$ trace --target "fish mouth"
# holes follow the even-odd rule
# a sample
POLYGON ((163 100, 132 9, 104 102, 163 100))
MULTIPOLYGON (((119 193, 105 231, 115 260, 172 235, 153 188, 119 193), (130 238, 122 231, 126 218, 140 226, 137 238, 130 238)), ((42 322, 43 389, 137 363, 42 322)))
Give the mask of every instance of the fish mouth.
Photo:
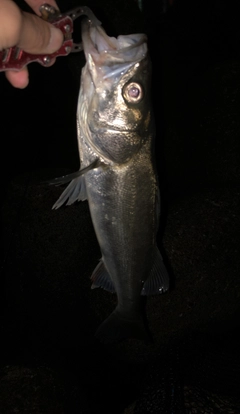
POLYGON ((103 132, 104 133, 107 127, 107 133, 110 135, 118 135, 118 134, 122 135, 126 135, 128 136, 134 134, 138 134, 139 132, 137 128, 135 129, 124 129, 112 128, 114 127, 109 128, 109 124, 107 123, 106 122, 104 126, 102 122, 101 122, 94 124, 94 128, 91 124, 90 131, 93 133, 99 132, 103 132))
POLYGON ((82 36, 83 48, 86 59, 90 67, 94 65, 101 74, 102 80, 111 77, 115 77, 120 74, 124 74, 131 66, 145 58, 147 54, 147 36, 144 34, 121 35, 116 38, 114 37, 108 36, 96 18, 91 20, 86 18, 82 22, 82 36))

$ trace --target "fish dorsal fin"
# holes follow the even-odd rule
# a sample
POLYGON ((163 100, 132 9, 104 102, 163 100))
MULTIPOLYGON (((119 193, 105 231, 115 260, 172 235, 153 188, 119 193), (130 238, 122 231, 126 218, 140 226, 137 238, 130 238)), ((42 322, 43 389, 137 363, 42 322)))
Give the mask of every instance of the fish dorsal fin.
POLYGON ((169 276, 166 268, 163 262, 163 260, 160 252, 158 248, 156 246, 154 253, 153 265, 150 274, 148 278, 145 282, 143 286, 141 294, 144 295, 154 295, 158 294, 163 293, 169 289, 169 276))
POLYGON ((104 265, 102 258, 99 263, 94 270, 90 278, 93 283, 92 284, 91 289, 97 288, 100 287, 112 293, 115 292, 115 288, 110 276, 104 265))
POLYGON ((60 196, 53 206, 52 209, 57 209, 59 208, 66 203, 66 205, 70 205, 77 201, 82 201, 87 200, 87 196, 86 187, 84 176, 80 176, 80 177, 73 179, 67 187, 60 196))

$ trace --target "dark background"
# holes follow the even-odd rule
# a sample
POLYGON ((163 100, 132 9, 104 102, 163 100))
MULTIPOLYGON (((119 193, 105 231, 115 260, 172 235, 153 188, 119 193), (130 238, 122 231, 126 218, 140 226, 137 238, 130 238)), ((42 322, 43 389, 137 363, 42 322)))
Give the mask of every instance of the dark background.
MULTIPOLYGON (((171 277, 171 290, 165 295, 148 298, 146 309, 154 342, 150 346, 136 340, 129 340, 107 348, 94 340, 95 328, 115 307, 116 297, 100 289, 91 291, 89 276, 101 257, 86 202, 52 212, 51 208, 63 188, 46 186, 41 181, 78 170, 79 164, 76 136, 76 110, 81 69, 85 61, 83 54, 60 57, 50 69, 34 63, 29 65, 30 85, 24 90, 15 90, 0 74, 1 112, 2 225, 1 289, 2 293, 0 375, 0 413, 93 413, 101 411, 108 413, 239 413, 240 360, 239 353, 239 227, 240 56, 239 47, 240 33, 238 1, 164 1, 160 2, 142 1, 143 13, 134 1, 103 1, 83 3, 90 6, 110 36, 144 31, 148 34, 150 55, 153 63, 152 97, 156 123, 156 155, 162 199, 162 219, 158 237, 171 277)), ((76 1, 62 1, 58 3, 63 12, 79 5, 76 1)), ((80 22, 76 21, 75 34, 80 32, 80 22)), ((17 3, 27 11, 23 2, 17 3)))

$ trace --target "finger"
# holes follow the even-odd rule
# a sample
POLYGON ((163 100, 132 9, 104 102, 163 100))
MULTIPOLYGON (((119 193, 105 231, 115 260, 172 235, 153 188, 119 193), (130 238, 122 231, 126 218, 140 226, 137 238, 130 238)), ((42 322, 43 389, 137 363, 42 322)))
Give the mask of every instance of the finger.
POLYGON ((52 53, 60 48, 63 41, 63 35, 61 31, 37 16, 29 13, 22 13, 15 3, 10 0, 0 0, 0 50, 8 48, 16 45, 30 53, 52 53))
POLYGON ((29 81, 28 71, 26 67, 20 71, 16 72, 17 71, 7 71, 6 73, 6 77, 11 84, 15 87, 21 89, 25 88, 28 85, 29 81))
MULTIPOLYGON (((13 87, 21 89, 23 89, 28 86, 29 80, 29 75, 27 67, 24 67, 22 70, 18 71, 12 71, 10 70, 5 72, 6 77, 13 87)), ((48 67, 52 66, 55 62, 56 60, 54 57, 54 60, 53 58, 48 66, 48 67)))
POLYGON ((59 49, 63 42, 63 34, 60 30, 36 16, 32 14, 27 13, 23 12, 22 15, 22 26, 20 34, 19 43, 18 41, 17 46, 29 53, 35 54, 42 53, 52 53, 59 49))
POLYGON ((19 39, 19 35, 21 28, 22 19, 22 15, 20 10, 14 2, 9 0, 1 0, 0 3, 0 50, 8 48, 16 45, 19 39))
MULTIPOLYGON (((25 1, 32 9, 36 14, 40 15, 39 9, 42 4, 44 4, 45 1, 41 0, 25 0, 25 1)), ((48 0, 47 3, 57 9, 59 9, 56 2, 53 0, 48 0)))

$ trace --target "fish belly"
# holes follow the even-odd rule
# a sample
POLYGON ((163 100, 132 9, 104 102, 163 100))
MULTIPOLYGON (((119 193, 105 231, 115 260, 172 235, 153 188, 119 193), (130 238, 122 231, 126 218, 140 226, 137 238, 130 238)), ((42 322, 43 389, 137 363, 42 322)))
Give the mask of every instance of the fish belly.
POLYGON ((139 311, 140 296, 143 284, 149 274, 151 267, 156 234, 156 179, 150 162, 144 166, 136 161, 124 166, 109 167, 105 169, 99 168, 89 172, 85 178, 90 211, 95 231, 101 250, 103 263, 114 285, 118 298, 118 310, 123 314, 132 316, 139 311))

